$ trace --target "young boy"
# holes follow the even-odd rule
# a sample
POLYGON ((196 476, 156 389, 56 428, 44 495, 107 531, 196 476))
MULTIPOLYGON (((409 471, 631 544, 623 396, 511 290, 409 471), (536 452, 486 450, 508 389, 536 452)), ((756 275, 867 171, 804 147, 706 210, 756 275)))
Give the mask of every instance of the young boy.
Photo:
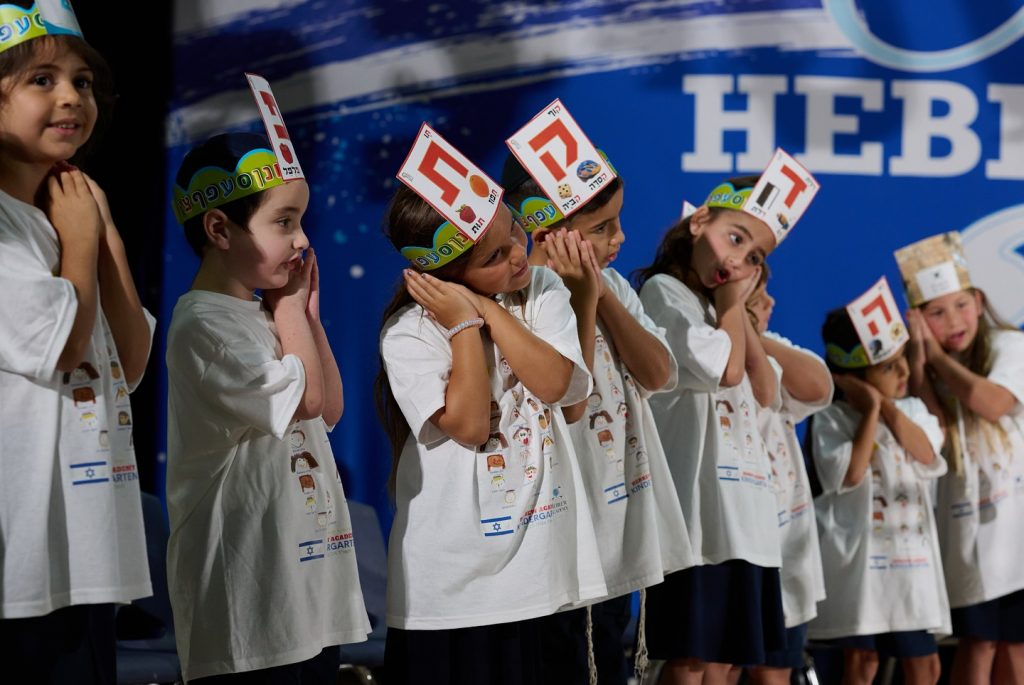
MULTIPOLYGON (((651 393, 671 389, 676 379, 676 364, 663 333, 645 313, 638 297, 622 275, 610 268, 624 240, 619 217, 623 202, 623 183, 596 150, 586 151, 588 144, 580 131, 579 146, 586 161, 567 170, 558 193, 549 195, 540 185, 550 179, 548 166, 529 154, 509 155, 502 173, 507 199, 534 240, 529 263, 554 269, 570 291, 583 355, 594 377, 594 391, 587 400, 564 410, 586 483, 610 599, 589 608, 595 664, 599 683, 626 683, 622 637, 630 616, 629 594, 660 582, 664 574, 694 565, 686 527, 647 399, 651 393), (581 207, 565 218, 560 209, 567 184, 573 184, 581 207), (575 178, 591 180, 584 186, 575 183, 575 178), (586 195, 592 183, 600 189, 586 195)), ((545 657, 554 680, 569 683, 587 683, 586 609, 558 613, 544 620, 545 657)), ((575 122, 562 119, 569 131, 576 130, 575 122)), ((518 133, 510 142, 513 151, 518 133)))
POLYGON ((171 526, 168 556, 169 585, 184 678, 207 683, 255 682, 333 683, 337 669, 336 645, 364 640, 369 628, 357 575, 351 528, 342 485, 326 433, 341 417, 343 406, 341 377, 319 316, 318 272, 315 258, 300 224, 310 193, 304 179, 283 181, 266 138, 251 134, 223 134, 200 145, 187 155, 178 173, 175 208, 201 264, 190 291, 177 301, 168 336, 169 420, 168 498, 171 526), (232 193, 202 207, 188 202, 213 184, 232 193))

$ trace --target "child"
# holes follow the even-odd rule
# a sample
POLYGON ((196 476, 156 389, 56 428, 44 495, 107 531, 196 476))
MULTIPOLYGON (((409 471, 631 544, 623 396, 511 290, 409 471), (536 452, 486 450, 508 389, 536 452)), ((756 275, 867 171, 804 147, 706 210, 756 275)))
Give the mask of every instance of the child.
POLYGON ((668 660, 661 682, 725 682, 730 665, 763 663, 766 652, 782 646, 784 631, 779 570, 781 562, 776 500, 770 480, 770 464, 756 425, 756 407, 772 405, 777 395, 777 378, 744 307, 760 280, 763 261, 800 217, 818 188, 816 181, 780 150, 760 178, 736 179, 718 186, 696 212, 682 219, 665 236, 652 265, 640 272, 642 303, 654 322, 666 329, 669 345, 680 365, 676 390, 652 397, 651 404, 696 556, 703 565, 668 575, 664 583, 648 590, 647 626, 651 657, 668 660), (761 203, 769 182, 782 191, 772 197, 785 200, 765 211, 761 203))
MULTIPOLYGON (((88 142, 98 119, 105 117, 113 95, 105 60, 82 40, 72 16, 62 17, 75 35, 46 35, 37 11, 5 5, 5 18, 32 27, 21 42, 12 38, 0 48, 0 285, 5 294, 0 307, 0 464, 0 652, 6 671, 31 675, 37 682, 115 683, 114 605, 151 595, 128 396, 141 380, 148 358, 154 321, 140 305, 121 240, 102 190, 83 173, 65 162, 88 142)), ((62 19, 47 15, 50 26, 62 19)))
MULTIPOLYGON (((578 463, 560 408, 587 398, 592 384, 581 355, 569 293, 552 271, 528 266, 523 229, 500 202, 501 190, 452 147, 450 154, 478 180, 454 179, 454 201, 427 204, 427 180, 403 168, 400 177, 414 189, 399 187, 387 211, 384 229, 393 245, 418 268, 405 270, 403 283, 385 312, 381 336, 382 371, 378 378, 378 404, 393 448, 396 514, 389 547, 387 668, 389 683, 410 683, 448 683, 516 685, 542 682, 541 643, 537 619, 570 604, 606 595, 598 551, 578 463), (472 242, 461 239, 464 222, 453 208, 472 201, 479 185, 495 203, 476 202, 480 231, 472 242), (461 244, 454 254, 447 246, 461 244)), ((425 126, 409 157, 417 159, 422 141, 440 145, 441 137, 425 126)))
POLYGON ((580 465, 599 543, 603 570, 611 598, 581 610, 558 612, 544 621, 548 676, 561 683, 586 683, 588 670, 587 627, 589 609, 594 660, 599 683, 627 683, 622 636, 630 618, 630 593, 662 581, 664 574, 694 565, 686 527, 647 399, 654 392, 672 389, 678 373, 663 331, 650 320, 630 284, 611 267, 625 239, 619 216, 623 202, 622 178, 616 176, 568 218, 564 218, 538 184, 547 171, 543 164, 530 166, 532 178, 512 154, 505 162, 503 177, 511 207, 530 207, 556 219, 534 228, 530 264, 554 268, 569 289, 583 355, 594 377, 594 392, 584 401, 564 409, 580 465))
POLYGON ((304 179, 282 182, 269 141, 260 134, 233 133, 214 136, 189 152, 176 175, 179 199, 213 184, 235 190, 216 204, 175 205, 188 241, 202 261, 190 291, 177 300, 168 336, 169 423, 168 440, 168 498, 171 532, 168 548, 168 578, 183 675, 189 682, 334 683, 338 664, 336 645, 364 640, 370 630, 362 599, 345 496, 326 432, 340 420, 343 405, 341 377, 319 316, 320 293, 316 258, 308 242, 301 223, 310 192, 304 179), (237 198, 235 191, 258 188, 256 171, 274 167, 274 177, 260 190, 237 198))
POLYGON ((778 518, 782 560, 781 577, 782 601, 786 627, 786 649, 769 653, 764 665, 751 669, 755 682, 789 684, 792 669, 802 669, 808 622, 815 617, 817 603, 826 597, 810 483, 794 425, 831 404, 833 388, 832 380, 825 362, 816 355, 767 330, 775 302, 764 285, 747 301, 747 307, 770 362, 780 377, 781 405, 768 408, 759 407, 757 413, 760 432, 766 444, 778 506, 778 518))
POLYGON ((1024 334, 1001 321, 991 309, 983 292, 971 286, 958 233, 952 232, 922 240, 896 252, 911 308, 907 318, 912 332, 911 387, 929 402, 933 412, 944 420, 947 432, 946 453, 952 468, 938 484, 937 518, 955 635, 960 639, 953 667, 954 682, 1020 682, 1024 677, 1024 490, 1024 334))
MULTIPOLYGON (((920 399, 906 396, 909 371, 905 353, 905 332, 890 294, 888 307, 894 326, 877 328, 877 337, 861 336, 846 308, 829 312, 822 330, 829 365, 841 394, 834 403, 814 417, 808 433, 815 467, 823 491, 815 501, 827 595, 808 629, 811 638, 833 640, 844 649, 844 683, 871 683, 878 669, 879 653, 901 658, 907 683, 937 683, 940 670, 934 633, 949 633, 949 613, 941 567, 928 481, 946 473, 946 463, 938 454, 943 438, 939 424, 920 399)), ((850 309, 861 318, 860 299, 850 309)), ((889 291, 883 279, 874 287, 889 291)))

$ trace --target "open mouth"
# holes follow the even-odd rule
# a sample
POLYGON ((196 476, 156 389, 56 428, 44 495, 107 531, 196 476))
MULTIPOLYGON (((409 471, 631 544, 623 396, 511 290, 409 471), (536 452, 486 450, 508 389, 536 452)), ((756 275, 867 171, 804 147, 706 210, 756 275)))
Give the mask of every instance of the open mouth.
POLYGON ((48 127, 63 135, 68 136, 72 135, 82 128, 78 122, 71 120, 63 120, 51 123, 48 127))
POLYGON ((721 285, 726 283, 729 279, 729 271, 725 269, 716 269, 714 276, 714 280, 716 285, 721 285))

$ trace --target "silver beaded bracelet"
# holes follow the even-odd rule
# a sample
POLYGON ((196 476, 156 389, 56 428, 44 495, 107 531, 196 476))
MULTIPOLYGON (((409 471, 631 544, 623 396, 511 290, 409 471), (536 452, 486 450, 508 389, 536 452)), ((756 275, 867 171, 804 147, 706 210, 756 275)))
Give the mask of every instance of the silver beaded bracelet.
POLYGON ((458 333, 469 328, 482 327, 485 323, 483 318, 474 318, 462 322, 447 330, 446 336, 450 340, 458 333))

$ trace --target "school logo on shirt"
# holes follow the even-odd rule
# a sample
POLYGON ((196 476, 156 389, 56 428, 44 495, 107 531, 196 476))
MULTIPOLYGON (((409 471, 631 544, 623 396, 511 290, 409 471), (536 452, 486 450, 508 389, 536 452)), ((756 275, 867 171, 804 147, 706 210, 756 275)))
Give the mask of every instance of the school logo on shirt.
POLYGON ((72 481, 72 485, 79 485, 99 483, 105 483, 110 481, 110 470, 109 463, 105 461, 92 461, 88 462, 83 462, 70 465, 72 481))
POLYGON ((485 537, 492 537, 510 534, 515 532, 514 524, 511 516, 482 519, 480 521, 482 532, 485 537))
POLYGON ((299 562, 305 562, 324 558, 324 539, 317 539, 302 542, 298 544, 299 550, 299 562))
POLYGON ((352 532, 331 534, 327 537, 326 548, 326 553, 335 553, 350 550, 354 547, 354 537, 352 532))

